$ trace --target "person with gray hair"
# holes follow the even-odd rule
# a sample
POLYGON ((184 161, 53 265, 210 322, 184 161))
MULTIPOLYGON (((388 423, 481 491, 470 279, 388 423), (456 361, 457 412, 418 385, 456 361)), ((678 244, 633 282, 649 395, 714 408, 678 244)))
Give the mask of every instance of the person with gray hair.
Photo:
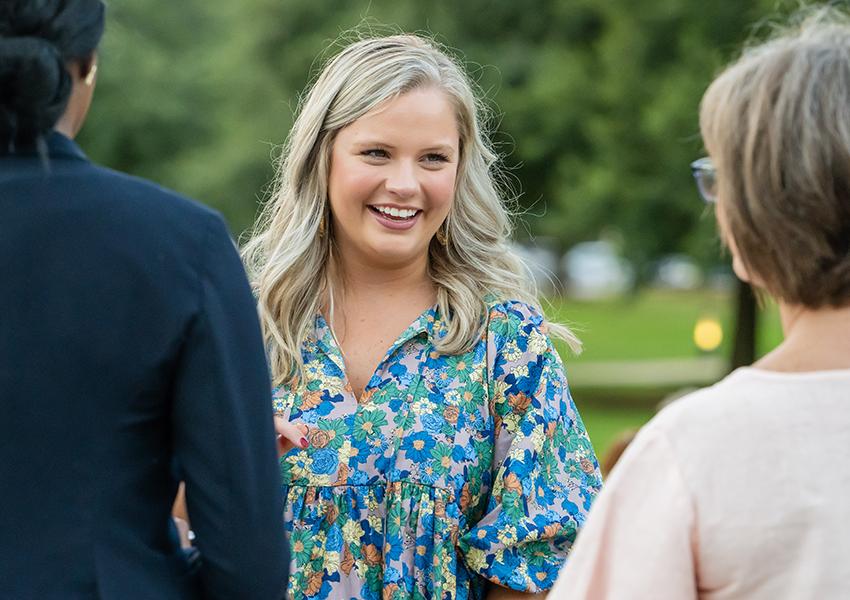
POLYGON ((567 328, 545 321, 532 282, 508 246, 510 220, 494 177, 496 158, 487 141, 478 103, 463 69, 431 41, 411 34, 361 40, 349 45, 330 60, 304 99, 283 156, 277 186, 244 253, 255 288, 274 378, 278 432, 292 436, 305 431, 303 445, 282 455, 286 524, 292 558, 291 597, 388 599, 417 598, 507 598, 550 589, 601 482, 592 446, 571 398, 562 365, 548 333, 579 344, 567 328))
POLYGON ((850 270, 850 19, 833 8, 811 10, 769 41, 748 50, 714 80, 702 99, 700 127, 708 156, 692 166, 702 197, 715 206, 720 233, 731 253, 736 274, 777 301, 785 333, 785 341, 751 367, 738 369, 714 386, 683 398, 664 410, 641 431, 611 474, 550 597, 560 599, 782 599, 850 597, 850 270))

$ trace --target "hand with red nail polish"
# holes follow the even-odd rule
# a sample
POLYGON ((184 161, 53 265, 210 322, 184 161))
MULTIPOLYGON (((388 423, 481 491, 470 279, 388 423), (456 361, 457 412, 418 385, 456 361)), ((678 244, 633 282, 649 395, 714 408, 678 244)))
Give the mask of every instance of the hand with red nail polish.
POLYGON ((308 434, 309 436, 309 427, 304 424, 290 422, 279 416, 275 416, 274 421, 277 438, 278 454, 280 456, 291 450, 295 447, 306 449, 309 445, 308 434))

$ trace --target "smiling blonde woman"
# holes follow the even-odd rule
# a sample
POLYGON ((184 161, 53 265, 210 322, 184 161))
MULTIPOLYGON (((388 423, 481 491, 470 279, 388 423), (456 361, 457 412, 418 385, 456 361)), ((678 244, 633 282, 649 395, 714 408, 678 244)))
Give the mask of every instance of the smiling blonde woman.
POLYGON ((577 339, 563 326, 546 323, 532 284, 519 261, 508 250, 510 220, 494 178, 496 159, 482 130, 479 106, 463 70, 433 43, 417 36, 395 36, 352 43, 328 63, 304 100, 286 146, 275 190, 244 253, 256 290, 276 387, 275 402, 279 432, 291 436, 294 426, 305 427, 307 443, 281 456, 288 534, 293 552, 291 594, 297 598, 494 598, 549 589, 601 483, 595 455, 569 393, 561 362, 548 336, 553 332, 578 349, 577 339))

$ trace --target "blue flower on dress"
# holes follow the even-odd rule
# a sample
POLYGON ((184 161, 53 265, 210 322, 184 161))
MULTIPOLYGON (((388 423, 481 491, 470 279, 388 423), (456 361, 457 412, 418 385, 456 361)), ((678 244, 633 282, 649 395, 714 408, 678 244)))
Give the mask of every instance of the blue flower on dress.
POLYGON ((330 581, 326 578, 322 583, 322 584, 318 593, 312 597, 319 598, 329 598, 332 588, 330 581))
POLYGON ((554 502, 556 498, 554 489, 548 485, 540 485, 534 492, 537 504, 541 506, 551 506, 554 502))
POLYGON ((331 449, 322 449, 315 452, 312 457, 313 459, 312 472, 319 474, 330 474, 336 471, 339 463, 338 455, 336 451, 331 449))
POLYGON ((427 432, 417 432, 406 437, 403 442, 402 447, 409 459, 415 462, 424 462, 430 458, 430 450, 434 447, 435 443, 432 437, 427 432))
POLYGON ((414 549, 414 564, 417 569, 423 570, 428 568, 433 560, 432 550, 433 546, 433 536, 425 534, 418 537, 415 542, 414 549))
POLYGON ((331 414, 334 409, 334 403, 338 403, 343 402, 344 398, 343 394, 336 394, 335 396, 329 397, 325 393, 325 397, 322 402, 315 410, 319 415, 323 416, 327 416, 331 414))
POLYGON ((402 481, 407 480, 410 476, 410 471, 405 469, 394 467, 390 472, 390 480, 395 481, 402 481))
POLYGON ((523 452, 521 460, 513 458, 510 458, 505 461, 504 466, 506 470, 513 473, 521 480, 522 480, 530 476, 536 466, 535 463, 534 456, 530 450, 527 449, 523 452))
POLYGON ((472 460, 477 457, 477 452, 475 446, 471 440, 463 447, 464 457, 465 460, 472 460))
POLYGON ((538 422, 542 422, 542 420, 535 418, 526 418, 521 421, 520 426, 520 430, 522 434, 526 436, 530 436, 538 422))
POLYGON ((442 366, 435 370, 433 381, 436 387, 440 390, 445 390, 449 389, 453 382, 454 378, 454 373, 450 370, 448 366, 442 366))
POLYGON ((342 550, 343 544, 343 537, 340 528, 337 526, 332 526, 328 532, 325 546, 327 551, 338 551, 342 550))
POLYGON ((370 477, 369 474, 363 471, 353 470, 349 472, 348 478, 348 482, 352 485, 362 485, 366 484, 370 477))
MULTIPOLYGON (((385 561, 396 561, 401 557, 403 549, 403 544, 400 536, 389 536, 388 534, 383 550, 383 554, 385 561)), ((393 567, 388 567, 386 573, 389 577, 389 570, 393 567)), ((401 574, 396 571, 400 578, 401 574)))
POLYGON ((371 587, 368 581, 363 584, 361 588, 359 597, 365 600, 380 600, 380 597, 378 591, 371 587))
POLYGON ((437 414, 432 413, 430 414, 426 414, 421 417, 421 422, 423 427, 428 433, 435 434, 439 434, 442 430, 445 424, 443 417, 437 414))
POLYGON ((500 581, 505 583, 514 589, 525 589, 525 582, 521 567, 523 561, 518 557, 516 548, 507 548, 502 555, 502 561, 494 561, 492 568, 492 572, 500 581))
POLYGON ((308 425, 314 425, 319 421, 320 415, 315 411, 309 411, 301 413, 300 418, 301 421, 308 425))
POLYGON ((402 577, 400 572, 396 569, 392 567, 387 567, 384 572, 384 579, 386 582, 395 583, 399 581, 402 577))
POLYGON ((328 377, 340 378, 344 376, 344 374, 340 368, 332 361, 325 361, 323 364, 323 374, 328 377))
POLYGON ((547 561, 545 561, 539 566, 531 564, 529 567, 529 575, 533 582, 541 588, 544 589, 549 589, 553 586, 559 572, 559 568, 555 567, 547 561))
POLYGON ((435 485, 441 475, 436 471, 429 465, 419 471, 419 477, 421 482, 427 485, 435 485))
POLYGON ((402 362, 398 362, 389 367, 389 373, 395 377, 400 378, 407 374, 408 368, 402 362))
POLYGON ((375 459, 375 468, 380 472, 387 472, 391 467, 393 461, 393 457, 388 455, 383 455, 375 459))

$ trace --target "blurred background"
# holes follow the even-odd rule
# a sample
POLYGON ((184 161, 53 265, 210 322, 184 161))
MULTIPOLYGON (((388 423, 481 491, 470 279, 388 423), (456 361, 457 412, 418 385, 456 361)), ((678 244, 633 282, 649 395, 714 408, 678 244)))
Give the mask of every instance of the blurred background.
POLYGON ((574 325, 586 345, 579 358, 560 347, 575 399, 601 457, 619 434, 648 420, 660 404, 693 387, 707 385, 773 347, 782 335, 772 306, 757 309, 750 290, 735 283, 716 234, 713 212, 699 201, 688 163, 704 154, 698 131, 698 101, 714 74, 739 52, 742 42, 762 38, 773 21, 799 5, 771 0, 461 0, 354 0, 180 0, 111 0, 101 57, 98 89, 90 118, 79 140, 90 157, 104 165, 156 180, 223 212, 237 238, 250 226, 274 174, 273 160, 290 127, 300 94, 322 64, 356 29, 361 33, 423 32, 452 49, 470 71, 492 112, 491 131, 517 197, 516 245, 538 277, 551 316, 574 325))

